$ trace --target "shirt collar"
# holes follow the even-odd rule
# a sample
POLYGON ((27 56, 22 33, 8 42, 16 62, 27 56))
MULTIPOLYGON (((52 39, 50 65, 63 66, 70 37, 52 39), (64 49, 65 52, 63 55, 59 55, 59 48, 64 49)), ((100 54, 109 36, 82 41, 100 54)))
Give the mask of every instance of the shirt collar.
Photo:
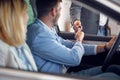
POLYGON ((39 19, 37 17, 36 21, 36 23, 37 21, 40 26, 41 27, 50 32, 54 33, 53 29, 51 29, 43 22, 39 19))

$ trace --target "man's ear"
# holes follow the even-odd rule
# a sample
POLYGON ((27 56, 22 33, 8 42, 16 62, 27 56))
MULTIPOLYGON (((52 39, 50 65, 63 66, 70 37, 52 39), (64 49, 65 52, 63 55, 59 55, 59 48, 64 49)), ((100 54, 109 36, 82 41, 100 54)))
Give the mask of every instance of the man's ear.
POLYGON ((53 8, 51 10, 51 15, 54 16, 56 15, 56 10, 57 9, 53 8))

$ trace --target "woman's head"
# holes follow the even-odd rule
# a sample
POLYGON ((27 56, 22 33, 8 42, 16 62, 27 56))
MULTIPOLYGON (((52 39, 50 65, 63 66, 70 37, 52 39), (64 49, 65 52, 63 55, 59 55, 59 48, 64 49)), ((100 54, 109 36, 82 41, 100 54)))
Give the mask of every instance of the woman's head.
POLYGON ((0 0, 0 39, 1 39, 8 44, 12 46, 17 46, 23 44, 25 42, 26 34, 26 28, 28 16, 27 18, 27 11, 26 13, 27 9, 27 6, 24 0, 0 0))

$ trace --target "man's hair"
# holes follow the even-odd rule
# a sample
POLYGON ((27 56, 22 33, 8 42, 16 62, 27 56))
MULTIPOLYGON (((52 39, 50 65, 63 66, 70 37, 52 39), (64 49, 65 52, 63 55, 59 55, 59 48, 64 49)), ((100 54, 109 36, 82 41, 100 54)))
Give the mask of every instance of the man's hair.
POLYGON ((25 42, 26 32, 26 28, 24 24, 23 18, 23 14, 27 11, 27 5, 24 0, 0 0, 0 39, 9 45, 14 46, 18 46, 24 43, 25 42))
POLYGON ((62 2, 62 0, 36 0, 36 4, 37 12, 37 17, 39 18, 43 17, 48 14, 50 10, 56 6, 58 6, 56 5, 60 2, 62 2))

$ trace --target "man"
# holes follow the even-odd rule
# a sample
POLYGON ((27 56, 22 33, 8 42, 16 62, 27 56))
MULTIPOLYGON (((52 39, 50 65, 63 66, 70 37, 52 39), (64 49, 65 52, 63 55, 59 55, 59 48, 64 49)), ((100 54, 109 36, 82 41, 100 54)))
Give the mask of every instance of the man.
POLYGON ((70 40, 65 40, 56 34, 53 30, 53 26, 57 25, 58 20, 60 15, 61 5, 61 0, 36 0, 37 14, 38 14, 37 18, 34 23, 29 26, 28 29, 27 38, 27 42, 32 52, 36 63, 38 68, 38 71, 42 72, 57 73, 66 73, 68 67, 69 68, 71 66, 76 66, 80 64, 81 60, 83 55, 94 55, 98 53, 104 52, 106 48, 109 50, 114 40, 113 38, 108 44, 94 45, 82 44, 82 39, 83 41, 84 34, 79 27, 78 30, 75 35, 76 37, 76 42, 68 41, 70 40))
POLYGON ((83 24, 83 29, 84 33, 88 34, 92 34, 102 36, 110 36, 111 34, 111 30, 109 26, 108 25, 108 17, 105 15, 101 13, 98 13, 98 14, 86 8, 82 7, 83 6, 79 4, 75 1, 74 0, 71 4, 70 11, 70 15, 72 24, 75 24, 73 23, 77 20, 81 21, 82 26, 83 24))

